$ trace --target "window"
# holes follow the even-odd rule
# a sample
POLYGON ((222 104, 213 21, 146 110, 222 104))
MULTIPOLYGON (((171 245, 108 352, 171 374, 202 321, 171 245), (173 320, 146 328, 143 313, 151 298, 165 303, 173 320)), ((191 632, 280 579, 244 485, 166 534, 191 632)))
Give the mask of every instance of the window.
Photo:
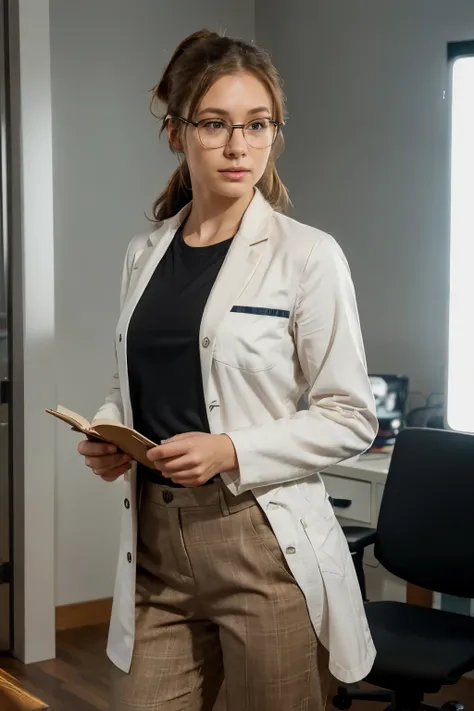
POLYGON ((467 432, 474 432, 474 41, 449 44, 448 57, 452 60, 451 197, 449 329, 447 401, 447 423, 450 428, 467 432))

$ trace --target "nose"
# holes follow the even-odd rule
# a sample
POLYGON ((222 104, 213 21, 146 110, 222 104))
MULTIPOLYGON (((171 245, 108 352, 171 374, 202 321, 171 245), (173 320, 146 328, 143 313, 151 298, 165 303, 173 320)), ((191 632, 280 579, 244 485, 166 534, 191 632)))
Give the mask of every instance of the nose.
POLYGON ((230 139, 225 147, 225 154, 229 157, 233 157, 242 156, 246 154, 248 149, 247 143, 244 136, 243 129, 241 128, 234 128, 230 139))

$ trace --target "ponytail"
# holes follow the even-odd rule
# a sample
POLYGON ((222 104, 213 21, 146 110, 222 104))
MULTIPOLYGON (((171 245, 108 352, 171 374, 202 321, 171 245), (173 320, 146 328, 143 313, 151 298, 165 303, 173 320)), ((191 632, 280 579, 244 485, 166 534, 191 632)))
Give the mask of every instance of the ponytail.
POLYGON ((186 161, 184 161, 175 171, 170 178, 166 187, 159 197, 158 197, 153 206, 153 215, 156 221, 162 221, 173 216, 192 200, 192 194, 190 174, 186 161))
POLYGON ((264 173, 256 186, 260 191, 267 202, 278 212, 285 212, 291 204, 287 190, 278 173, 275 163, 275 156, 270 156, 264 173))

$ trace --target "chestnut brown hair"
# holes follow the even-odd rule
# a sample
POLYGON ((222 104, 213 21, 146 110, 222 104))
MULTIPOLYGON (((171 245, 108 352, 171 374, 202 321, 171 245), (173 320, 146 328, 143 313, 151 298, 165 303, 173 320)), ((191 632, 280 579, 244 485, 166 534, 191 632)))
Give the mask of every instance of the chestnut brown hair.
MULTIPOLYGON (((162 119, 162 132, 166 127, 168 116, 183 116, 186 109, 187 118, 191 119, 202 98, 216 80, 223 76, 243 71, 251 73, 265 85, 273 100, 274 120, 284 123, 285 103, 281 79, 268 53, 255 45, 238 39, 233 39, 204 29, 194 33, 182 41, 174 52, 159 83, 152 89, 151 111, 156 116, 153 107, 156 100, 165 105, 166 111, 162 119)), ((170 178, 166 188, 153 204, 153 215, 158 222, 174 215, 192 199, 191 179, 187 162, 184 158, 179 167, 170 178)), ((283 137, 280 133, 271 153, 266 169, 257 186, 267 201, 278 211, 284 211, 289 205, 288 193, 277 172, 275 162, 277 155, 283 149, 283 137)))

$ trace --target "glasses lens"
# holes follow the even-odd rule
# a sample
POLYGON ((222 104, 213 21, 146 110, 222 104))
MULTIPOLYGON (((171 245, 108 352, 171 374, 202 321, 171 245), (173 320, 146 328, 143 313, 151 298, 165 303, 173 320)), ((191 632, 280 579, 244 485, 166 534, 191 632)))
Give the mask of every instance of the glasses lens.
POLYGON ((276 137, 277 127, 267 119, 255 119, 247 124, 245 127, 244 132, 246 140, 249 146, 257 148, 263 148, 270 147, 274 142, 276 137))
POLYGON ((217 148, 226 145, 229 140, 231 132, 231 126, 221 119, 206 119, 198 123, 199 138, 203 146, 209 148, 217 148))

